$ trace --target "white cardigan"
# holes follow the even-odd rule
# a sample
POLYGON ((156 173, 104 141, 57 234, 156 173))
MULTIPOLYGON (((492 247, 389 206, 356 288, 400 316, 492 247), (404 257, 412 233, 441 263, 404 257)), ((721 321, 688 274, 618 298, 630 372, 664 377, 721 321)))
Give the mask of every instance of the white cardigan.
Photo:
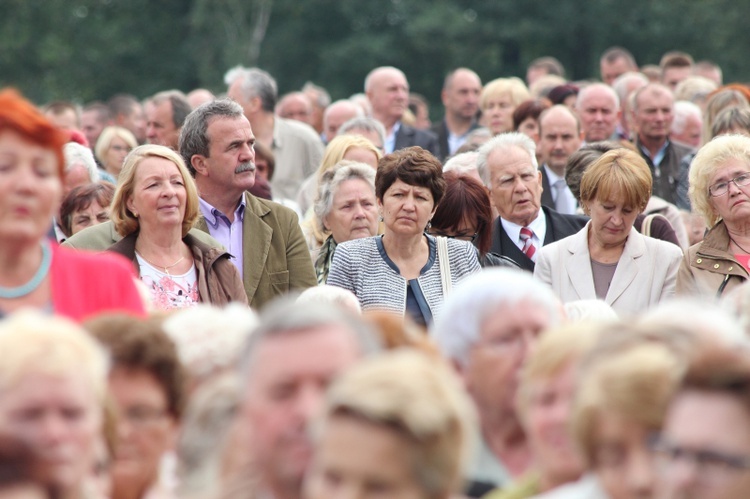
MULTIPOLYGON (((635 229, 631 228, 607 294, 604 300, 621 316, 633 315, 658 302, 674 295, 677 274, 682 256, 682 251, 674 244, 641 235, 635 229)), ((573 235, 542 247, 537 259, 534 275, 537 279, 550 285, 558 297, 564 302, 596 298, 588 241, 588 233, 591 221, 582 230, 573 235)))

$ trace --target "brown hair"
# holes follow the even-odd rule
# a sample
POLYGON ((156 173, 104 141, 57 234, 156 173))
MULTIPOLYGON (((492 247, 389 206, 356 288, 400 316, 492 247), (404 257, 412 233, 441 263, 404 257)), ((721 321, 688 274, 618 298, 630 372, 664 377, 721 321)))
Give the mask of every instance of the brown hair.
POLYGON ((60 221, 63 232, 69 237, 72 235, 72 218, 74 212, 87 209, 95 200, 102 208, 110 207, 115 191, 115 186, 109 182, 105 181, 97 182, 77 187, 71 190, 65 197, 62 202, 60 212, 60 221))
POLYGON ((620 148, 605 153, 588 168, 581 179, 580 196, 584 210, 588 212, 588 205, 596 199, 604 200, 622 197, 625 204, 630 206, 640 212, 645 208, 651 195, 652 187, 652 178, 650 170, 644 159, 637 153, 625 148, 620 148))
POLYGON ((143 319, 123 314, 113 314, 100 316, 83 324, 103 346, 109 350, 113 367, 149 372, 155 378, 164 391, 170 415, 179 420, 183 412, 186 398, 185 389, 186 376, 178 357, 176 346, 163 330, 160 319, 143 319))
POLYGON ((383 157, 378 165, 375 183, 377 199, 382 202, 385 193, 397 179, 402 181, 409 185, 428 188, 431 192, 435 207, 441 201, 445 192, 446 186, 442 171, 442 163, 429 152, 417 146, 413 146, 394 152, 383 157))
POLYGON ((543 111, 549 108, 553 105, 549 99, 545 98, 540 98, 538 99, 531 99, 523 102, 517 106, 513 113, 513 126, 515 131, 517 131, 522 122, 529 118, 532 118, 538 121, 543 111))
POLYGON ((464 220, 476 220, 478 237, 476 245, 482 255, 486 254, 490 249, 492 238, 492 222, 493 218, 490 198, 487 190, 484 185, 471 176, 450 171, 444 174, 444 179, 446 183, 446 188, 442 201, 438 206, 432 219, 432 227, 436 229, 448 230, 457 228, 464 220))

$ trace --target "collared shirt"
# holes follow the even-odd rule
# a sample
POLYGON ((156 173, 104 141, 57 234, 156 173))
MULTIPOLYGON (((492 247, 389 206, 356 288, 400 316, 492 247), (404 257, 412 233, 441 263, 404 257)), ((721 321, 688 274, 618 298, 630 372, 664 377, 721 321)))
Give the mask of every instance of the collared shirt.
MULTIPOLYGON (((555 203, 555 206, 559 206, 557 198, 560 191, 556 186, 556 183, 560 180, 565 181, 564 177, 558 175, 546 164, 542 167, 545 169, 551 189, 552 198, 555 203)), ((567 199, 566 205, 571 209, 565 211, 557 211, 566 214, 575 214, 578 203, 572 192, 566 184, 566 188, 562 192, 567 199)))
POLYGON ((471 130, 461 135, 456 135, 449 131, 448 135, 447 140, 449 151, 449 155, 453 155, 466 141, 467 137, 471 130))
POLYGON ((659 178, 661 173, 660 168, 661 163, 665 157, 667 149, 670 145, 670 141, 666 140, 662 147, 658 150, 656 154, 652 157, 649 150, 645 147, 641 145, 641 149, 645 155, 651 159, 654 166, 654 177, 659 178))
POLYGON ((394 124, 390 134, 386 138, 384 146, 385 153, 388 154, 393 152, 395 147, 396 137, 397 134, 400 129, 401 124, 400 120, 394 124))
MULTIPOLYGON (((540 209, 539 213, 535 220, 530 223, 527 227, 532 230, 533 234, 531 239, 532 243, 537 249, 537 251, 532 259, 535 262, 535 256, 539 254, 538 250, 543 246, 543 242, 546 235, 546 218, 542 209, 540 209)), ((501 216, 501 223, 503 228, 508 236, 517 246, 521 251, 524 245, 520 238, 520 231, 524 227, 504 219, 501 216)))
POLYGON ((227 216, 201 198, 199 198, 199 205, 201 212, 205 219, 209 230, 209 234, 223 245, 226 249, 234 258, 230 260, 235 264, 238 269, 240 276, 243 277, 243 223, 246 204, 245 196, 243 195, 239 204, 234 213, 234 221, 230 222, 227 216))

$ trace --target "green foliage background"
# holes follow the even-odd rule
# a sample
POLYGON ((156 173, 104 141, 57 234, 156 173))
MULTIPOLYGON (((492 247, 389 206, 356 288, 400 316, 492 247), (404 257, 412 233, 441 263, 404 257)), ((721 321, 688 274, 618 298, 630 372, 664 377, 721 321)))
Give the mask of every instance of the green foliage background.
POLYGON ((476 69, 484 81, 501 76, 524 75, 527 62, 542 55, 553 55, 563 62, 571 79, 598 77, 598 57, 607 46, 622 45, 631 50, 640 64, 656 63, 665 51, 677 49, 691 53, 697 60, 710 59, 723 66, 726 82, 750 80, 745 50, 750 44, 750 31, 746 26, 750 3, 721 0, 548 1, 544 0, 162 0, 1 0, 0 5, 0 86, 14 85, 39 104, 54 99, 72 99, 82 103, 126 91, 142 98, 169 87, 188 91, 199 86, 224 92, 223 73, 235 64, 258 65, 277 77, 281 93, 298 88, 309 79, 327 88, 335 100, 361 91, 365 74, 375 66, 389 64, 403 68, 413 89, 437 104, 444 74, 458 65, 476 69), (265 31, 257 28, 264 25, 261 12, 270 13, 265 31))

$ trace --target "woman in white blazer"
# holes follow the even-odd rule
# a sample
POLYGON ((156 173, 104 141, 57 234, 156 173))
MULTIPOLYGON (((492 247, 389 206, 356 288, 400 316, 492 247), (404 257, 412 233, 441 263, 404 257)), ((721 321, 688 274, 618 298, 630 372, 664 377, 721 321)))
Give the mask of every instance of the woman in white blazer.
POLYGON ((540 280, 549 284, 563 302, 597 298, 604 300, 621 316, 632 315, 674 294, 677 273, 682 256, 681 250, 673 244, 643 236, 633 228, 634 219, 645 207, 651 194, 652 180, 650 169, 639 154, 624 148, 607 152, 586 170, 581 181, 580 189, 581 205, 592 220, 578 233, 541 248, 536 264, 534 275, 540 280))

